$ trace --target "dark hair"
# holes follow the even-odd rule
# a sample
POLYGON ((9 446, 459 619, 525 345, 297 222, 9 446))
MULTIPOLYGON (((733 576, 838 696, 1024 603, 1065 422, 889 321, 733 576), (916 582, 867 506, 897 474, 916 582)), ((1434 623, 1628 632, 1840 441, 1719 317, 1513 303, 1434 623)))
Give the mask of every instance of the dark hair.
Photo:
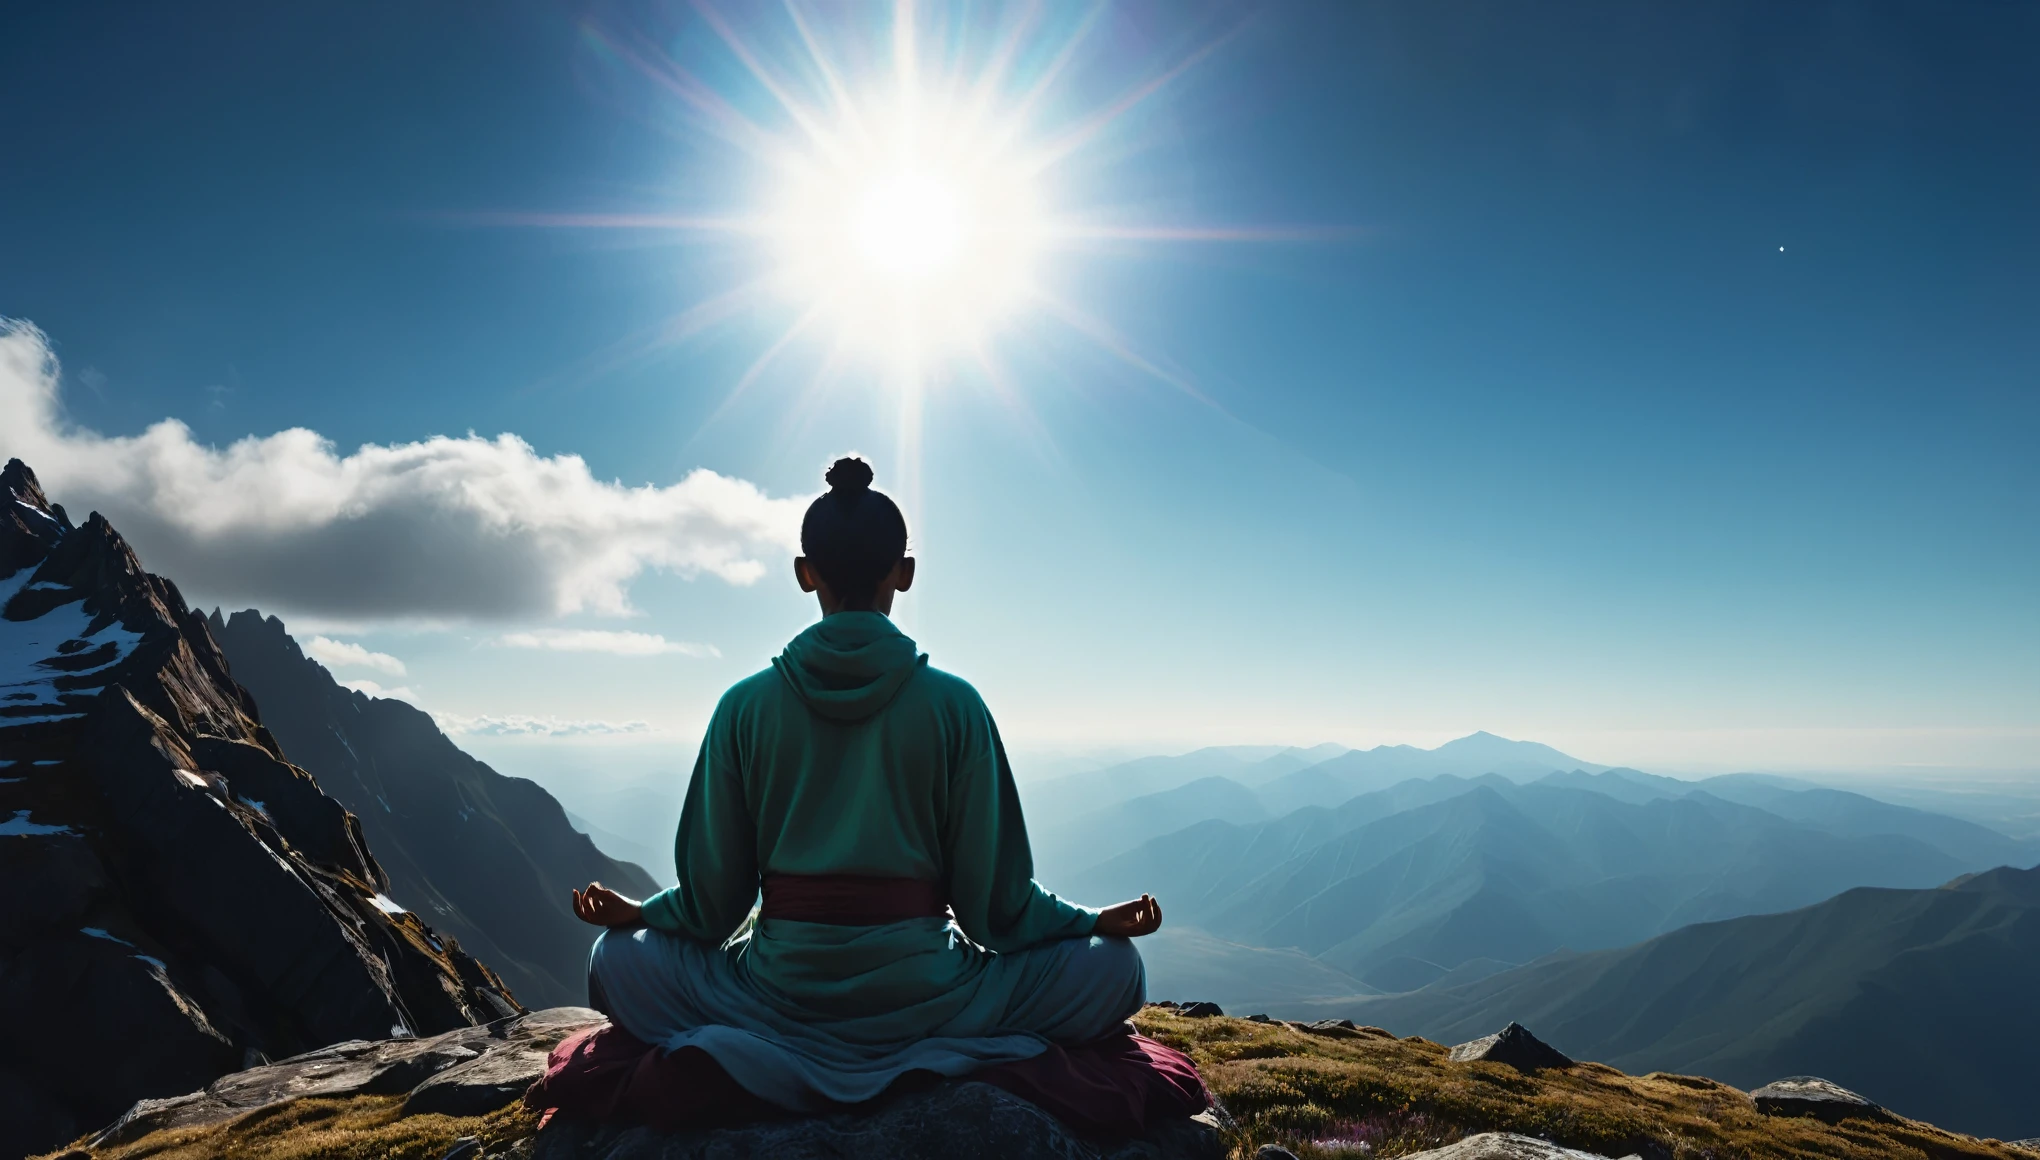
POLYGON ((806 511, 801 530, 801 547, 807 561, 846 609, 870 610, 880 581, 906 553, 907 529, 899 508, 884 493, 871 490, 873 469, 859 457, 838 458, 824 475, 831 491, 817 498, 806 511))

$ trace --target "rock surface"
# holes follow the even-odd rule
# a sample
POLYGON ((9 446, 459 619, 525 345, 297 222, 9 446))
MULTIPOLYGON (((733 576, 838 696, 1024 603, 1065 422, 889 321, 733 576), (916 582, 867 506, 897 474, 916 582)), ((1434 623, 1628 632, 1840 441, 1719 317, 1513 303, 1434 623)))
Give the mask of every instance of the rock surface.
POLYGON ((646 1129, 555 1121, 538 1135, 530 1160, 735 1160, 746 1157, 769 1157, 773 1160, 1223 1160, 1218 1124, 1211 1113, 1158 1126, 1143 1139, 1105 1143, 1078 1136, 1037 1106, 985 1083, 950 1083, 885 1101, 876 1110, 699 1132, 663 1134, 646 1129))
POLYGON ((582 1002, 592 930, 572 914, 569 891, 596 880, 639 899, 657 891, 659 885, 639 867, 609 858, 572 826, 558 801, 532 781, 503 776, 457 747, 426 714, 403 701, 367 695, 339 685, 320 663, 306 656, 279 620, 248 610, 224 617, 216 609, 206 621, 238 680, 259 704, 264 722, 293 761, 313 774, 322 790, 358 817, 369 846, 388 877, 387 894, 494 967, 522 1001, 536 1008, 582 1002))
POLYGON ((1492 1132, 1471 1136, 1445 1147, 1406 1155, 1403 1160, 1607 1160, 1595 1154, 1561 1147, 1543 1140, 1517 1134, 1492 1132))
MULTIPOLYGON (((689 1133, 659 1133, 643 1128, 582 1123, 557 1118, 516 1152, 529 1160, 707 1160, 755 1156, 784 1160, 969 1160, 976 1157, 1022 1160, 1221 1160, 1223 1152, 1214 1115, 1162 1124, 1142 1140, 1103 1143, 1080 1136, 1032 1104, 985 1083, 946 1083, 883 1101, 870 1110, 689 1133)), ((135 1142, 153 1132, 215 1124, 297 1098, 405 1094, 405 1114, 482 1115, 512 1103, 542 1074, 548 1051, 569 1034, 604 1020, 596 1011, 557 1007, 425 1039, 350 1042, 225 1076, 199 1091, 169 1099, 142 1101, 90 1142, 96 1148, 135 1142)))
POLYGON ((406 1094, 405 1112, 479 1116, 516 1101, 543 1072, 548 1051, 573 1031, 606 1021, 599 1013, 583 1008, 553 1008, 422 1039, 347 1042, 222 1077, 201 1090, 173 1098, 141 1101, 92 1140, 93 1148, 130 1142, 157 1130, 215 1124, 259 1108, 298 1098, 406 1094))
POLYGON ((284 757, 206 627, 169 581, 146 573, 124 539, 98 514, 76 527, 18 460, 0 471, 0 883, 0 1160, 50 1148, 112 1118, 138 1099, 186 1093, 233 1069, 337 1041, 432 1033, 512 1015, 519 1009, 496 975, 416 919, 381 904, 388 880, 365 845, 357 819, 284 757))
POLYGON ((1458 1062, 1485 1061, 1501 1063, 1526 1073, 1543 1068, 1566 1068, 1575 1065, 1573 1060, 1538 1039, 1520 1024, 1511 1022, 1500 1032, 1455 1046, 1450 1050, 1450 1059, 1458 1062))
POLYGON ((1778 1080, 1754 1090, 1751 1095, 1759 1111, 1772 1115, 1791 1116, 1812 1116, 1830 1124, 1853 1116, 1888 1120, 1892 1114, 1863 1096, 1824 1079, 1810 1076, 1795 1076, 1778 1080))

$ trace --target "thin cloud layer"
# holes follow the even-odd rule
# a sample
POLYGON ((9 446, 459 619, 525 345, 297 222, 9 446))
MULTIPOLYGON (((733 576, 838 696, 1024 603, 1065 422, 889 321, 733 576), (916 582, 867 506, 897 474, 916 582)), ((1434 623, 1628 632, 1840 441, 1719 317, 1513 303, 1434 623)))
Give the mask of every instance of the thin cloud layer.
POLYGON ((372 679, 361 678, 340 680, 336 682, 343 687, 363 694, 372 698, 398 700, 415 705, 418 698, 414 691, 407 686, 385 687, 372 679))
POLYGON ((676 654, 699 658, 720 657, 720 651, 711 644, 669 640, 662 635, 628 631, 575 630, 552 629, 509 633, 496 638, 496 643, 506 647, 580 653, 600 653, 621 656, 648 656, 676 654))
POLYGON ((433 713, 434 721, 442 731, 450 735, 471 735, 560 737, 647 733, 651 731, 650 723, 638 720, 620 722, 563 719, 549 716, 503 715, 464 716, 455 714, 433 713))
POLYGON ((308 656, 329 668, 342 667, 367 668, 395 676, 406 676, 406 667, 400 659, 390 654, 372 651, 359 644, 331 639, 322 635, 315 635, 304 642, 303 650, 308 656))
POLYGON ((586 611, 615 615, 630 612, 629 585, 653 568, 747 585, 765 574, 765 558, 794 550, 802 500, 770 498, 751 483, 699 469, 675 485, 632 488, 596 479, 577 455, 542 456, 515 435, 436 437, 409 444, 365 445, 345 456, 315 431, 296 428, 215 448, 199 444, 182 421, 165 418, 137 436, 106 437, 62 419, 59 366, 42 331, 25 322, 0 320, 0 459, 19 456, 35 470, 49 493, 81 519, 87 509, 102 511, 136 546, 149 569, 171 576, 188 592, 219 600, 354 620, 527 618, 586 611))

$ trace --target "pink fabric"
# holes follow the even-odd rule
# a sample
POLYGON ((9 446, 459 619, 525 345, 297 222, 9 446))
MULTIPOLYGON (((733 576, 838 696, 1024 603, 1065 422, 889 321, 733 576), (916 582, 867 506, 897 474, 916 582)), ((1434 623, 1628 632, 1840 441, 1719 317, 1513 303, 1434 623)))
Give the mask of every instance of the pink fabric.
MULTIPOLYGON (((663 1130, 730 1126, 788 1114, 737 1085, 708 1053, 692 1047, 668 1054, 644 1043, 615 1025, 603 1025, 570 1036, 551 1051, 546 1074, 525 1095, 526 1106, 574 1118, 642 1123, 663 1130)), ((1110 1137, 1137 1137, 1158 1121, 1194 1115, 1210 1106, 1210 1096, 1192 1061, 1181 1052, 1131 1032, 1073 1048, 1051 1047, 1036 1058, 982 1068, 967 1078, 990 1083, 1037 1105, 1081 1132, 1110 1137)), ((911 1073, 893 1086, 920 1086, 939 1081, 928 1073, 911 1073)))

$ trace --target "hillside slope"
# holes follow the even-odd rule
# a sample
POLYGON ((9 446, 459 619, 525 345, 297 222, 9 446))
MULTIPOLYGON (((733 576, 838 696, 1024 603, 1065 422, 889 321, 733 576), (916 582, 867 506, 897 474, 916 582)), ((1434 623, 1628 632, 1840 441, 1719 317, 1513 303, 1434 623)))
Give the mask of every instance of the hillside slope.
POLYGON ((640 898, 659 889, 639 867, 607 857, 571 825, 558 801, 532 781, 502 775, 454 746, 426 714, 401 701, 369 697, 339 685, 321 665, 305 656, 280 621, 249 610, 224 619, 216 609, 208 622, 236 676, 252 694, 268 726, 288 753, 317 778, 321 787, 359 817, 368 842, 389 875, 389 895, 456 937, 472 952, 490 963, 529 1006, 562 1006, 585 1002, 585 963, 595 932, 571 913, 569 890, 596 880, 640 898))
POLYGON ((1453 1042, 1516 1019, 1564 1051, 1634 1071, 1676 1069, 1747 1087, 1789 1074, 1820 1074, 1904 1113, 1965 1131, 2011 1139, 2040 1136, 2040 1061, 2030 1048, 2040 1037, 2040 993, 2035 990, 2035 964, 2040 962, 2040 870, 2001 868, 1928 890, 1855 889, 1805 909, 1690 926, 1629 948, 1548 958, 1468 985, 1364 1001, 1351 1014, 1399 1031, 1453 1042))

